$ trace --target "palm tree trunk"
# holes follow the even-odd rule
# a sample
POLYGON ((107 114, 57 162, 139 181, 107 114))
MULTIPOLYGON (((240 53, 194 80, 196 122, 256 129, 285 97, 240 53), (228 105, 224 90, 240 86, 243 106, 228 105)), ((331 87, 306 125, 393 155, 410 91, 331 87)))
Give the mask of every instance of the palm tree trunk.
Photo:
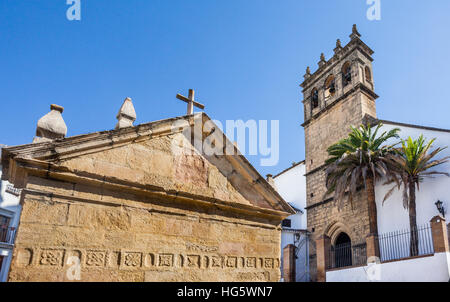
POLYGON ((415 182, 411 180, 409 183, 409 212, 410 234, 410 256, 417 256, 418 254, 418 235, 416 217, 416 203, 415 186, 415 182))
POLYGON ((369 174, 366 179, 366 189, 368 204, 369 223, 369 227, 370 235, 374 235, 377 236, 378 234, 377 219, 377 212, 375 196, 374 181, 373 175, 369 174))

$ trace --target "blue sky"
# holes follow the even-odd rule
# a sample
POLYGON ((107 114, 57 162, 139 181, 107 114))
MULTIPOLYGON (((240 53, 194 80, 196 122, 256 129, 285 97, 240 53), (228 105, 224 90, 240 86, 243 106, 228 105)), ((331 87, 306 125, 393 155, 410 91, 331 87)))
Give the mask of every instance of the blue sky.
POLYGON ((304 158, 303 113, 300 84, 307 65, 315 71, 321 51, 329 58, 332 54, 336 39, 340 38, 344 45, 348 42, 352 24, 356 23, 364 41, 375 50, 374 72, 375 88, 380 97, 377 103, 378 116, 383 119, 450 129, 449 108, 450 0, 421 1, 381 0, 381 21, 370 21, 365 17, 368 6, 365 0, 320 1, 276 0, 81 0, 82 21, 67 21, 66 11, 69 7, 64 0, 0 0, 0 89, 2 108, 0 123, 0 143, 13 145, 32 142, 37 120, 49 111, 49 104, 55 103, 65 107, 64 118, 68 127, 68 136, 115 128, 117 112, 125 97, 132 97, 138 115, 137 124, 185 114, 186 106, 174 98, 177 93, 187 94, 189 88, 195 88, 197 99, 206 105, 206 111, 210 117, 224 122, 228 119, 280 120, 280 163, 274 167, 260 167, 257 155, 248 158, 262 174, 275 173, 304 158))

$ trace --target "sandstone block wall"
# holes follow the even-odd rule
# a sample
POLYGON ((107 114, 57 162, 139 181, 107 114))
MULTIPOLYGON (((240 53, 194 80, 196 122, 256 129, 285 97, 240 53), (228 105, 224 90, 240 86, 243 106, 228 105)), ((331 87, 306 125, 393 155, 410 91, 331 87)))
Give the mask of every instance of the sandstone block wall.
POLYGON ((23 209, 9 277, 9 281, 73 281, 70 276, 74 269, 73 256, 79 259, 81 268, 80 281, 278 281, 280 277, 280 230, 276 222, 248 217, 239 217, 215 208, 188 205, 181 203, 169 206, 170 200, 160 200, 142 196, 122 193, 75 183, 69 183, 34 177, 30 177, 23 199, 23 209))
MULTIPOLYGON (((320 117, 312 123, 305 127, 305 132, 307 141, 306 146, 307 178, 307 205, 310 207, 332 197, 332 195, 326 196, 325 175, 324 163, 328 156, 326 150, 330 145, 347 136, 350 130, 350 125, 359 126, 362 122, 363 116, 367 111, 363 110, 363 105, 368 101, 364 100, 360 94, 356 94, 338 104, 330 110, 327 114, 320 117)), ((366 223, 368 220, 367 203, 365 197, 365 193, 361 192, 360 197, 355 199, 353 205, 353 210, 349 204, 339 210, 336 201, 329 202, 312 208, 308 208, 308 227, 315 229, 315 234, 324 234, 325 229, 331 225, 334 221, 341 221, 348 225, 349 229, 355 229, 354 233, 356 237, 351 240, 364 241, 366 223)))

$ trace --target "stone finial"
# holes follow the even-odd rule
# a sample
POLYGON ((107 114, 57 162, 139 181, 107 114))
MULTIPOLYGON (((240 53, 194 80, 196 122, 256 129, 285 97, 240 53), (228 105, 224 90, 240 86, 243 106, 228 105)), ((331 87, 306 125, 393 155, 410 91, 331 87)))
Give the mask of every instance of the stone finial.
POLYGON ((132 127, 134 122, 136 119, 136 114, 131 98, 126 98, 119 111, 117 116, 118 122, 115 129, 119 129, 123 128, 132 127))
POLYGON ((334 50, 335 54, 339 54, 342 50, 343 49, 341 43, 340 39, 337 39, 336 44, 336 48, 334 50))
POLYGON ((326 62, 326 61, 324 53, 321 53, 320 60, 318 64, 320 69, 326 62))
POLYGON ((305 79, 309 78, 311 75, 311 71, 309 65, 306 69, 306 72, 304 76, 305 79))
POLYGON ((60 139, 65 137, 67 133, 67 127, 62 116, 64 108, 58 105, 53 104, 49 107, 51 111, 40 119, 37 124, 36 135, 33 141, 33 143, 43 142, 47 141, 51 141, 55 139, 60 139))
POLYGON ((356 24, 354 24, 352 28, 352 35, 351 33, 350 37, 352 40, 356 38, 360 38, 361 36, 362 35, 358 32, 356 24))

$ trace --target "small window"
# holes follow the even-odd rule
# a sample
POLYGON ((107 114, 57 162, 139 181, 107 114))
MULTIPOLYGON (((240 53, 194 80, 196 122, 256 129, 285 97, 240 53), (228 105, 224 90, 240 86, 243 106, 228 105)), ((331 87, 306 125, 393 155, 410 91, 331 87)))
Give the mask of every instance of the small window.
POLYGON ((285 227, 290 228, 291 226, 291 219, 286 219, 282 221, 282 227, 285 227))
POLYGON ((314 109, 318 107, 319 105, 319 94, 317 89, 313 89, 311 96, 312 104, 312 108, 314 109))

